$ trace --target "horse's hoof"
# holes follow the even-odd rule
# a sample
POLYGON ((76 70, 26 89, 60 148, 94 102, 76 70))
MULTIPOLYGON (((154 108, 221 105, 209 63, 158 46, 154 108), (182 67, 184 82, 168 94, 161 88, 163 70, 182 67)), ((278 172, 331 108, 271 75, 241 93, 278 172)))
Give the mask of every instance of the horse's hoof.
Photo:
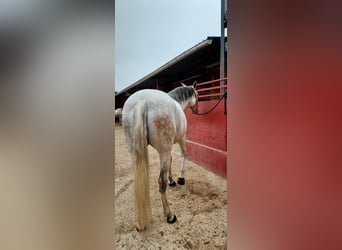
POLYGON ((171 186, 176 186, 176 182, 174 181, 173 181, 167 185, 171 186))
POLYGON ((184 185, 185 183, 185 179, 183 177, 179 177, 177 181, 178 184, 180 185, 184 185))
POLYGON ((139 229, 137 225, 136 228, 137 232, 141 232, 144 231, 144 227, 143 229, 139 229))
POLYGON ((167 217, 167 222, 171 224, 176 222, 177 220, 177 219, 176 215, 171 215, 167 217))

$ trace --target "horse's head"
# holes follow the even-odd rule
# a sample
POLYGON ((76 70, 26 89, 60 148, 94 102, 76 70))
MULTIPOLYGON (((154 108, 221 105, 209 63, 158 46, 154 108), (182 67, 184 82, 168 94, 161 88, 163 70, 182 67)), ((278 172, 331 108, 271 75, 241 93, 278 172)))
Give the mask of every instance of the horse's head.
POLYGON ((184 87, 191 88, 191 90, 193 93, 189 102, 188 105, 192 110, 192 113, 197 114, 199 112, 198 107, 198 94, 196 90, 196 86, 197 82, 195 81, 192 86, 186 86, 185 84, 181 83, 184 87))

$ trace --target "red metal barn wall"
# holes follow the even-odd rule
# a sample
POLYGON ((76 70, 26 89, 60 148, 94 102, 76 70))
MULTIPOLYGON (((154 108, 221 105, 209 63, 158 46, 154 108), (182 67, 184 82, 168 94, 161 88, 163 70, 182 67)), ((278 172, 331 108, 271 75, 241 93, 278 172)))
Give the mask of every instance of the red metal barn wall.
MULTIPOLYGON (((213 111, 206 115, 194 115, 189 108, 185 110, 188 124, 187 133, 187 158, 193 161, 220 176, 226 178, 227 164, 227 117, 224 113, 224 102, 221 102, 213 111)), ((217 103, 217 100, 213 100, 209 101, 205 101, 199 102, 199 109, 200 113, 207 111, 217 103)))

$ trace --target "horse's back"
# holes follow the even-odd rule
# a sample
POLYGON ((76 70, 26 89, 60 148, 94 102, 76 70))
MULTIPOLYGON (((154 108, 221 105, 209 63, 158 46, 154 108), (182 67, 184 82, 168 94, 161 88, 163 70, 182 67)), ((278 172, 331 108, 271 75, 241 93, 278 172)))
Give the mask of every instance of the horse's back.
POLYGON ((122 113, 126 120, 128 119, 132 120, 133 118, 134 111, 138 104, 144 103, 148 110, 149 114, 158 114, 165 113, 165 111, 171 112, 170 108, 171 109, 175 107, 175 103, 173 99, 166 93, 158 90, 150 89, 144 89, 136 92, 127 99, 124 105, 122 113))
POLYGON ((144 89, 136 92, 128 98, 125 104, 126 106, 126 103, 131 104, 135 104, 142 101, 153 104, 154 103, 169 103, 173 102, 173 99, 166 93, 162 91, 153 89, 144 89))

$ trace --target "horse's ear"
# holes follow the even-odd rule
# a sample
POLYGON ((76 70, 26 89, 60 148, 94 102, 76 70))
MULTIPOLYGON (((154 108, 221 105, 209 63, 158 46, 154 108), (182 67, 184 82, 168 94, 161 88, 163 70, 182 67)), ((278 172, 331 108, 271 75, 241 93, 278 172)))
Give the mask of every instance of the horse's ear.
POLYGON ((181 83, 183 87, 187 87, 186 86, 183 82, 179 82, 181 83))
POLYGON ((193 88, 196 89, 197 81, 194 81, 193 84, 193 88))

